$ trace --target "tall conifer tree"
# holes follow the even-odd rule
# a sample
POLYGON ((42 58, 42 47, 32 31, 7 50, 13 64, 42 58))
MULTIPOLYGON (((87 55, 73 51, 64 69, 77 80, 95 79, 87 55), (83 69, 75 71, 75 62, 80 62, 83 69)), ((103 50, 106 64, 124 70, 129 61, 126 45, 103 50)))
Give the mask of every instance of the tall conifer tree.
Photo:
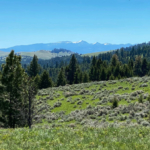
POLYGON ((38 59, 36 55, 34 55, 29 67, 28 66, 28 71, 27 71, 30 77, 34 77, 39 73, 40 67, 38 63, 38 59))
POLYGON ((75 73, 77 70, 77 61, 75 55, 73 54, 68 67, 68 74, 67 78, 69 82, 69 84, 73 84, 74 80, 75 73))
POLYGON ((58 76, 57 82, 57 86, 61 86, 59 85, 63 86, 67 83, 66 82, 63 69, 62 67, 61 69, 58 76))
POLYGON ((147 74, 149 69, 148 67, 148 63, 146 59, 144 58, 142 62, 141 69, 142 67, 142 74, 143 76, 147 74))
POLYGON ((7 124, 10 128, 14 128, 16 124, 20 126, 23 125, 21 121, 23 119, 22 116, 22 106, 24 102, 22 100, 22 90, 24 90, 20 87, 23 85, 23 77, 25 72, 21 65, 21 56, 19 56, 15 55, 13 50, 12 50, 6 59, 6 64, 3 65, 2 76, 2 83, 5 87, 5 89, 7 93, 7 97, 4 98, 7 99, 8 103, 7 108, 8 112, 6 113, 5 111, 6 119, 7 121, 8 119, 8 123, 6 120, 5 124, 7 124))
POLYGON ((50 77, 49 76, 48 72, 46 71, 44 71, 41 76, 40 81, 40 89, 51 87, 52 87, 52 81, 50 77))

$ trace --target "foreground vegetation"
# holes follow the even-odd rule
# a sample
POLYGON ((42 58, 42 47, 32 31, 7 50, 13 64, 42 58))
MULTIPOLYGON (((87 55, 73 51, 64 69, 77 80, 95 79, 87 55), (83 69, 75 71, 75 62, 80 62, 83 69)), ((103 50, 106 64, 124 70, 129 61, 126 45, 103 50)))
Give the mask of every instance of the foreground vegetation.
POLYGON ((150 135, 150 128, 140 127, 132 128, 134 127, 126 128, 122 127, 118 128, 112 128, 110 127, 102 129, 98 128, 81 128, 83 127, 73 128, 59 127, 51 128, 43 126, 44 127, 35 128, 31 130, 23 128, 21 129, 6 129, 0 130, 0 149, 3 150, 9 149, 10 150, 28 150, 26 149, 35 150, 47 150, 45 149, 54 150, 68 150, 72 149, 77 150, 87 150, 91 149, 112 150, 146 150, 150 149, 150 143, 149 139, 150 135))

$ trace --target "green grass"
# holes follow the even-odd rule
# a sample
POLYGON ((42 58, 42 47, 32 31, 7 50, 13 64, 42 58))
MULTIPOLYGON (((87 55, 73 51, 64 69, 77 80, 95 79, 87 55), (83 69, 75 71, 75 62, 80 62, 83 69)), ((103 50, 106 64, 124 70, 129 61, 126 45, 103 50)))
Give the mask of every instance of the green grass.
POLYGON ((109 51, 105 51, 99 52, 89 53, 81 55, 82 57, 87 56, 91 57, 92 56, 98 56, 100 54, 106 53, 112 51, 113 51, 115 50, 111 50, 109 51))
POLYGON ((3 150, 72 150, 108 150, 146 150, 150 149, 150 143, 149 139, 150 135, 150 128, 138 127, 132 127, 106 128, 102 129, 94 128, 84 128, 80 127, 76 128, 72 128, 60 127, 50 128, 46 129, 43 125, 43 128, 34 128, 30 130, 26 128, 18 129, 1 129, 0 132, 0 149, 3 150))
MULTIPOLYGON (((116 83, 114 84, 109 84, 109 81, 105 81, 105 87, 103 83, 101 84, 99 84, 91 83, 83 88, 82 88, 82 84, 80 88, 80 84, 73 87, 71 86, 68 87, 68 90, 75 89, 77 89, 76 86, 79 86, 79 91, 76 91, 77 94, 73 96, 65 97, 63 87, 61 91, 60 88, 58 88, 52 89, 54 98, 54 100, 49 100, 51 99, 47 98, 46 103, 52 107, 53 107, 56 102, 60 102, 63 104, 59 107, 56 107, 51 110, 52 113, 57 113, 63 111, 65 112, 65 115, 69 115, 72 111, 79 110, 85 110, 89 105, 93 107, 97 106, 101 100, 98 98, 94 98, 95 94, 99 92, 103 93, 105 91, 111 91, 115 89, 116 91, 109 94, 110 95, 117 94, 122 95, 126 93, 130 94, 131 93, 138 90, 143 90, 145 94, 146 93, 149 93, 150 95, 150 86, 141 88, 140 85, 143 83, 141 82, 136 83, 138 82, 131 83, 126 81, 116 80, 116 83), (84 89, 94 93, 94 95, 85 95, 80 94, 80 91, 82 91, 82 89, 84 89), (82 101, 82 104, 78 104, 77 105, 78 101, 82 101), (132 88, 134 84, 135 89, 133 91, 132 88), (70 103, 66 100, 71 99, 70 103), (118 87, 123 87, 122 89, 118 89, 118 87), (54 97, 58 94, 60 95, 58 97, 54 97), (128 87, 128 91, 124 89, 128 87), (78 98, 80 100, 74 100, 78 98), (98 88, 102 87, 101 88, 101 89, 98 88), (91 91, 94 90, 96 91, 91 91)), ((138 101, 137 97, 135 100, 132 100, 129 102, 124 99, 123 98, 120 102, 119 100, 119 106, 122 105, 127 106, 131 103, 139 102, 138 101)), ((102 103, 101 106, 112 106, 112 102, 102 103)), ((48 95, 40 96, 36 96, 37 100, 43 98, 50 96, 50 94, 46 94, 48 95)), ((49 93, 49 92, 51 89, 49 87, 48 89, 44 89, 43 93, 49 93)), ((109 122, 109 120, 107 119, 105 120, 109 122)), ((147 99, 143 100, 145 102, 146 100, 147 99)), ((129 116, 129 114, 126 115, 129 116)))
MULTIPOLYGON (((67 52, 51 53, 50 51, 43 50, 39 50, 41 51, 29 52, 20 52, 21 55, 24 59, 24 55, 25 56, 33 57, 35 55, 40 59, 49 59, 57 57, 68 56, 70 56, 72 54, 67 52)), ((4 57, 3 61, 4 59, 5 61, 5 57, 3 56, 7 56, 9 53, 10 52, 6 52, 0 51, 0 56, 3 57, 4 57)))
MULTIPOLYGON (((137 120, 136 116, 130 119, 131 114, 127 113, 122 113, 120 110, 117 115, 113 116, 109 115, 112 113, 115 114, 115 109, 110 108, 109 112, 105 115, 97 115, 101 110, 96 110, 99 106, 103 107, 102 110, 108 106, 112 106, 112 102, 108 101, 110 102, 100 104, 103 98, 99 99, 100 98, 94 97, 109 91, 115 91, 106 96, 104 95, 103 97, 111 96, 115 94, 124 95, 125 93, 130 94, 138 90, 143 90, 144 93, 150 94, 150 84, 146 87, 140 87, 141 84, 143 84, 143 77, 140 83, 136 81, 133 83, 125 81, 118 80, 115 84, 109 84, 109 81, 105 81, 105 87, 103 83, 88 83, 88 85, 82 84, 62 87, 43 89, 45 90, 40 90, 41 94, 36 96, 37 101, 40 100, 44 103, 38 105, 38 109, 46 104, 51 106, 51 109, 57 101, 61 102, 63 104, 59 107, 56 107, 51 110, 41 111, 38 115, 44 115, 48 116, 52 114, 58 115, 60 111, 65 111, 65 115, 61 116, 54 120, 50 120, 41 117, 41 121, 33 124, 33 129, 29 130, 28 128, 8 129, 0 129, 0 150, 48 150, 68 150, 72 149, 79 150, 141 150, 146 150, 150 149, 150 125, 147 127, 137 124, 137 120), (86 114, 80 121, 80 116, 76 116, 79 117, 67 120, 72 111, 79 110, 84 111, 89 105, 93 107, 88 110, 94 110, 95 114, 86 114), (75 91, 77 95, 66 97, 64 93, 67 91, 75 91), (101 126, 104 120, 110 126, 105 128, 101 126), (91 123, 93 122, 97 122, 97 126, 92 124, 82 123, 87 120, 91 123), (90 92, 87 94, 79 94, 83 90, 87 90, 90 92), (110 127, 116 124, 115 123, 122 124, 118 127, 114 128, 110 127), (54 100, 50 100, 49 97, 53 95, 49 93, 53 93, 54 100), (78 101, 82 101, 82 104, 78 105, 78 101), (131 90, 134 84, 135 89, 131 90), (118 87, 123 87, 122 89, 118 89, 118 87), (129 126, 128 121, 132 123, 129 126), (68 99, 71 99, 71 101, 67 102, 68 99), (124 89, 128 87, 128 91, 124 89), (127 119, 125 121, 122 117, 127 119), (69 127, 72 126, 73 128, 69 127), (104 128, 97 128, 102 127, 104 128)), ((138 97, 137 99, 129 101, 122 99, 118 102, 120 106, 126 107, 132 103, 138 104, 138 97)), ((150 122, 149 115, 139 119, 150 122)), ((144 110, 149 108, 146 103, 144 110)), ((144 112, 138 110, 136 113, 144 112)), ((144 99, 143 102, 147 102, 147 99, 144 99)))

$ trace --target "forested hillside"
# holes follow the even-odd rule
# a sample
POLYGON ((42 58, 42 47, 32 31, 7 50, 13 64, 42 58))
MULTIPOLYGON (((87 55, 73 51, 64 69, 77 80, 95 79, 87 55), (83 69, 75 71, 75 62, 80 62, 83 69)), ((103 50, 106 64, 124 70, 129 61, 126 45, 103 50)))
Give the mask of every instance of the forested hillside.
MULTIPOLYGON (((77 54, 73 55, 75 56, 75 62, 74 66, 77 70, 76 73, 76 79, 75 83, 79 83, 91 81, 96 81, 112 79, 117 79, 135 76, 140 76, 149 75, 150 66, 149 62, 150 58, 150 48, 149 43, 143 43, 145 44, 134 45, 136 46, 126 48, 122 48, 114 51, 101 54, 96 57, 94 56, 90 57, 86 56, 83 57, 77 54), (84 77, 85 75, 87 79, 83 79, 84 77)), ((42 70, 47 70, 55 85, 57 84, 57 80, 59 72, 63 70, 65 78, 68 84, 70 81, 67 79, 68 73, 67 71, 70 64, 70 70, 71 68, 71 62, 72 56, 66 56, 64 57, 59 57, 48 60, 37 60, 40 65, 40 74, 44 71, 42 70)), ((75 73, 73 73, 74 79, 75 77, 75 73)))

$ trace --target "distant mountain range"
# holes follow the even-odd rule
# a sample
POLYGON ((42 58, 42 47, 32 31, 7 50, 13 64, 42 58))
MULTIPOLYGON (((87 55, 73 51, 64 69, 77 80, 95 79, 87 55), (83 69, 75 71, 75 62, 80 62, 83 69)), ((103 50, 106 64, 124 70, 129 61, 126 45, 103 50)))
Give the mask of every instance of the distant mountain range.
POLYGON ((10 52, 12 49, 15 50, 16 53, 23 52, 33 52, 41 50, 45 50, 53 52, 53 51, 50 50, 57 49, 66 49, 71 51, 75 53, 84 54, 88 53, 99 52, 113 50, 118 49, 122 47, 128 47, 132 45, 130 44, 111 44, 107 43, 103 44, 97 42, 97 43, 92 44, 82 40, 83 41, 74 42, 66 41, 54 43, 46 43, 48 44, 41 43, 29 45, 21 45, 8 48, 2 49, 0 49, 0 51, 6 52, 10 52))

